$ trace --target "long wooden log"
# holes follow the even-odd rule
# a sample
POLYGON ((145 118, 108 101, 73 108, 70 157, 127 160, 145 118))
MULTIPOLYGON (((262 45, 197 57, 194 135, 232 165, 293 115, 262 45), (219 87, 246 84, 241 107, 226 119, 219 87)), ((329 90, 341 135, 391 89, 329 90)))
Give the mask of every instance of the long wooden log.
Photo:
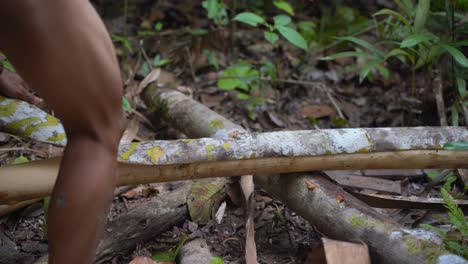
MULTIPOLYGON (((312 191, 302 177, 289 177, 285 176, 273 178, 267 176, 255 177, 257 183, 276 197, 284 198, 288 205, 299 213, 313 224, 319 223, 319 230, 328 235, 345 239, 355 239, 368 242, 374 259, 382 263, 412 263, 437 262, 437 256, 445 253, 438 244, 421 236, 431 235, 430 231, 418 233, 411 230, 403 230, 397 224, 388 222, 368 206, 346 193, 336 186, 323 179, 319 179, 312 184, 318 188, 317 192, 312 191)), ((187 127, 195 127, 198 122, 221 119, 222 117, 216 113, 204 108, 204 117, 200 119, 192 115, 193 111, 189 111, 182 115, 194 124, 187 127)), ((352 161, 346 158, 357 157, 357 154, 343 156, 345 155, 332 156, 333 160, 344 156, 343 163, 349 161, 351 166, 358 164, 365 159, 357 159, 352 161)), ((176 92, 169 92, 181 102, 191 100, 176 92)), ((395 168, 399 166, 404 167, 413 163, 413 158, 400 163, 396 160, 395 168)), ((164 95, 165 91, 150 91, 150 100, 152 94, 164 95)), ((162 100, 158 105, 172 107, 167 101, 162 100)), ((391 164, 387 163, 383 167, 380 163, 380 169, 391 164)), ((153 96, 158 101, 161 96, 153 96)), ((433 163, 434 168, 441 165, 433 163)), ((228 121, 226 127, 233 123, 228 121)), ((410 152, 403 152, 399 154, 407 154, 410 152)), ((194 105, 193 100, 189 104, 194 105)), ((195 134, 198 131, 190 131, 195 134)), ((202 137, 204 132, 200 131, 202 137)), ((201 105, 196 108, 203 108, 201 105)), ((385 157, 380 157, 385 160, 385 157)))

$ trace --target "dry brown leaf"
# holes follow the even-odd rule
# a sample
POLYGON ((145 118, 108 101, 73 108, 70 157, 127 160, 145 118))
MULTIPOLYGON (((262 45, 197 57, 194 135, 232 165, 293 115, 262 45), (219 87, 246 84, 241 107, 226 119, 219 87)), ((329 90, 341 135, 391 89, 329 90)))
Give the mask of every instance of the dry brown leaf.
POLYGON ((320 118, 331 116, 331 117, 336 116, 336 114, 335 110, 331 107, 327 105, 309 105, 302 108, 302 116, 308 117, 312 117, 317 119, 320 118))
POLYGON ((316 185, 310 181, 308 180, 306 180, 306 184, 308 189, 311 190, 315 190, 317 187, 317 185, 316 185))
POLYGON ((153 187, 149 186, 139 186, 137 187, 132 189, 126 192, 121 195, 122 196, 129 199, 141 197, 147 197, 152 194, 155 193, 159 193, 159 190, 153 187))
POLYGON ((148 85, 157 80, 161 74, 161 72, 160 68, 157 68, 152 71, 143 79, 138 86, 138 90, 137 90, 136 94, 140 94, 142 90, 148 86, 148 85))

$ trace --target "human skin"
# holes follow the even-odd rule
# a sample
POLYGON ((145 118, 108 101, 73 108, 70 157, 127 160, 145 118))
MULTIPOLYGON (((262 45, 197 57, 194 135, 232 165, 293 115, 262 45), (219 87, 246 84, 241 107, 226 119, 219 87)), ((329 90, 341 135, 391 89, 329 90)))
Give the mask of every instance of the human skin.
POLYGON ((36 91, 51 107, 64 126, 68 140, 51 199, 48 218, 49 260, 50 264, 63 263, 91 263, 94 259, 96 247, 104 224, 111 201, 117 174, 117 151, 120 138, 125 124, 125 118, 122 108, 122 83, 113 45, 106 29, 91 4, 86 0, 16 0, 14 1, 0 1, 0 46, 26 83, 36 91))

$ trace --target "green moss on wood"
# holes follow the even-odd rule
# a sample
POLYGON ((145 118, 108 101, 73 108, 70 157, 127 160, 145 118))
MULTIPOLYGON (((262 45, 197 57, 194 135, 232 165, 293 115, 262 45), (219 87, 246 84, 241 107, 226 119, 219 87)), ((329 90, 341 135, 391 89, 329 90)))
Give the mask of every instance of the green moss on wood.
POLYGON ((211 129, 223 129, 224 127, 223 121, 219 119, 215 119, 211 120, 209 125, 211 129))
POLYGON ((132 155, 135 150, 141 143, 137 142, 131 144, 129 149, 124 153, 121 156, 121 160, 125 160, 123 161, 129 160, 130 156, 132 155))
POLYGON ((153 163, 158 163, 160 159, 165 153, 163 149, 158 146, 156 146, 151 149, 147 151, 147 153, 153 163))
POLYGON ((212 152, 215 147, 214 145, 210 144, 205 147, 207 155, 207 159, 210 160, 212 160, 212 154, 211 154, 212 152))
POLYGON ((0 105, 0 116, 4 117, 8 117, 12 115, 16 112, 18 102, 17 101, 13 101, 5 105, 0 105))
POLYGON ((20 129, 27 125, 32 125, 32 124, 41 120, 39 117, 29 117, 27 118, 12 122, 6 125, 6 129, 12 131, 19 132, 20 129))
POLYGON ((56 126, 60 124, 60 121, 56 118, 50 115, 48 115, 45 122, 40 123, 38 124, 34 124, 28 125, 25 129, 22 136, 29 137, 35 132, 43 128, 52 126, 56 126))
POLYGON ((348 221, 351 223, 352 227, 357 228, 361 227, 366 226, 367 223, 366 222, 362 217, 357 214, 354 214, 348 218, 348 221))
POLYGON ((66 139, 66 135, 63 133, 57 133, 57 134, 48 138, 47 141, 54 142, 58 142, 66 139))
POLYGON ((225 151, 228 151, 231 146, 231 144, 229 143, 224 143, 222 146, 225 151))

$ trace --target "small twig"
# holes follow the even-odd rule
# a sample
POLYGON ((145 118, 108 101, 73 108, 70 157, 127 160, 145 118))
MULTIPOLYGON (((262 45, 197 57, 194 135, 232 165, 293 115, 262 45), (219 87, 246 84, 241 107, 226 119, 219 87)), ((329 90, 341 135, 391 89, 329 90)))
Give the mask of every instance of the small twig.
POLYGON ((462 108, 464 116, 465 125, 468 129, 468 108, 464 102, 462 101, 461 100, 460 104, 462 108))
POLYGON ((140 49, 143 56, 150 69, 151 72, 153 69, 153 67, 151 61, 146 52, 144 49, 143 45, 144 44, 140 43, 140 49))
POLYGON ((187 46, 185 49, 187 53, 188 59, 188 61, 190 69, 191 74, 194 81, 196 80, 195 71, 195 70, 192 63, 192 58, 190 50, 187 46))
POLYGON ((443 84, 443 83, 440 70, 436 70, 435 69, 434 74, 436 76, 435 81, 435 85, 434 90, 437 107, 439 117, 440 121, 440 126, 448 126, 447 118, 445 112, 445 105, 442 92, 443 84))
POLYGON ((453 169, 448 169, 444 170, 438 175, 429 183, 421 194, 421 196, 426 196, 433 188, 435 186, 441 181, 448 175, 452 172, 453 172, 453 169))
POLYGON ((47 155, 47 153, 43 151, 33 150, 35 149, 23 148, 1 148, 0 151, 4 152, 15 151, 26 151, 38 153, 44 155, 48 156, 47 155))

